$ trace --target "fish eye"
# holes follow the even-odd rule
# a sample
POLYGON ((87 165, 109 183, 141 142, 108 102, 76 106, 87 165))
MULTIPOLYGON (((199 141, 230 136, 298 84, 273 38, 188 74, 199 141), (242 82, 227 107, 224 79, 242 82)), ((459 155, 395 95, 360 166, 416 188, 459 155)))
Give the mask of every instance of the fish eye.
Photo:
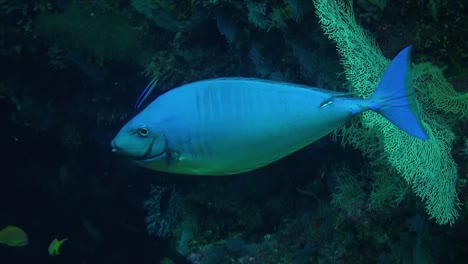
POLYGON ((138 130, 138 134, 143 137, 147 137, 149 134, 149 129, 146 127, 140 127, 138 130))

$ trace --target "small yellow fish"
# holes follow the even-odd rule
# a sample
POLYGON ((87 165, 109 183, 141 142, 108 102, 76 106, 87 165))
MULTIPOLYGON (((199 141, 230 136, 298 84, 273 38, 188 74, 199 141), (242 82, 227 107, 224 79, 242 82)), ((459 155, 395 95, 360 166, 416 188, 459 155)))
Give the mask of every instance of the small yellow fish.
POLYGON ((6 226, 5 228, 0 231, 0 243, 3 244, 14 247, 15 246, 24 246, 28 245, 29 240, 27 234, 20 228, 16 226, 6 226))
POLYGON ((50 244, 48 248, 49 255, 54 256, 59 255, 60 248, 63 243, 67 240, 69 239, 67 238, 65 238, 61 240, 58 240, 56 237, 50 244))

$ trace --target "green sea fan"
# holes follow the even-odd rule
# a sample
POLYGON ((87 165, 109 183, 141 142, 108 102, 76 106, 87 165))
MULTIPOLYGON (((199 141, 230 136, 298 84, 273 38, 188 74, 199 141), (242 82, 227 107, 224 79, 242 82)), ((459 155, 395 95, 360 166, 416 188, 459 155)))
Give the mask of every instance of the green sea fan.
MULTIPOLYGON (((451 129, 451 121, 454 115, 461 117, 466 116, 466 94, 456 93, 450 85, 446 82, 441 73, 435 66, 428 64, 414 65, 413 81, 422 110, 424 126, 430 136, 430 140, 421 140, 411 136, 400 130, 379 114, 370 111, 363 114, 360 120, 355 121, 337 133, 343 136, 343 143, 348 143, 360 149, 378 165, 389 166, 397 171, 400 176, 404 178, 414 191, 425 203, 428 214, 439 224, 453 224, 458 216, 458 210, 459 202, 456 191, 457 170, 456 165, 450 153, 455 136, 451 129)), ((340 0, 314 0, 318 17, 326 35, 335 42, 341 56, 347 79, 353 87, 353 92, 366 99, 372 95, 390 61, 384 57, 371 36, 358 25, 355 20, 351 2, 340 0)))

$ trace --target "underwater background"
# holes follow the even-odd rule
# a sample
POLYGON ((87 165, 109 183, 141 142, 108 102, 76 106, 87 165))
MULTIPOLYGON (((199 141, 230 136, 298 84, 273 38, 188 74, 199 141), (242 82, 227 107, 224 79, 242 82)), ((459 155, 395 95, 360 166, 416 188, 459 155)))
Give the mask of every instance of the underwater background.
POLYGON ((342 0, 71 0, 0 0, 0 97, 2 164, 0 187, 0 263, 245 263, 468 263, 468 68, 468 2, 461 0, 357 0, 353 2, 342 0), (407 45, 412 45, 413 78, 424 121, 432 140, 422 143, 396 132, 376 114, 368 113, 353 119, 347 126, 301 150, 268 166, 242 174, 214 177, 169 174, 146 170, 111 152, 110 141, 122 126, 137 113, 134 105, 144 87, 154 78, 159 78, 150 100, 177 86, 202 79, 230 76, 252 77, 291 82, 369 97, 390 59, 407 45), (7 226, 18 226, 24 233, 19 233, 7 226))

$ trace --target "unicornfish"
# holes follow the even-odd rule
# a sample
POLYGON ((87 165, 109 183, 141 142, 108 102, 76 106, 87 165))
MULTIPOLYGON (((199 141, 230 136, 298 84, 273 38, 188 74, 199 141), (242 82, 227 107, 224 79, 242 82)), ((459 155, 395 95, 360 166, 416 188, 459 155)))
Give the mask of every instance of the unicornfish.
POLYGON ((345 124, 355 116, 365 111, 375 111, 387 119, 401 130, 421 140, 427 140, 429 136, 423 127, 412 81, 410 61, 411 47, 406 47, 391 62, 377 86, 373 95, 366 99, 356 98, 346 94, 302 85, 259 79, 231 77, 203 80, 186 84, 162 94, 123 126, 112 141, 111 146, 113 152, 127 156, 140 166, 153 170, 171 173, 195 175, 227 175, 245 172, 265 166, 302 148, 325 136, 345 124))

